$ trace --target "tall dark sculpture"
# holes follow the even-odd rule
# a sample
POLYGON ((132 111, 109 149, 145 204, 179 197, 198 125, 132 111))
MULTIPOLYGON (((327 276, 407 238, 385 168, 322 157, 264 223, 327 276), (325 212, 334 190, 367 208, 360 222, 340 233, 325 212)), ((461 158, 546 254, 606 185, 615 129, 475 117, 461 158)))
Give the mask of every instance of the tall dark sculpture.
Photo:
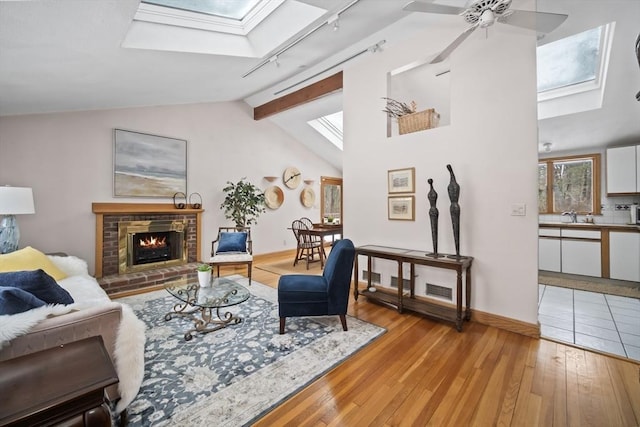
POLYGON ((428 198, 430 205, 429 213, 433 246, 433 253, 427 254, 428 255, 436 258, 440 256, 438 253, 438 222, 439 212, 436 206, 437 199, 438 195, 433 186, 433 179, 429 178, 428 183, 430 187, 428 194, 428 198))
POLYGON ((451 165, 446 165, 447 168, 450 174, 450 182, 447 188, 450 201, 451 200, 450 211, 452 222, 456 255, 451 257, 458 259, 462 258, 459 251, 460 241, 460 207, 458 203, 460 190, 460 187, 456 180, 456 178, 451 165))

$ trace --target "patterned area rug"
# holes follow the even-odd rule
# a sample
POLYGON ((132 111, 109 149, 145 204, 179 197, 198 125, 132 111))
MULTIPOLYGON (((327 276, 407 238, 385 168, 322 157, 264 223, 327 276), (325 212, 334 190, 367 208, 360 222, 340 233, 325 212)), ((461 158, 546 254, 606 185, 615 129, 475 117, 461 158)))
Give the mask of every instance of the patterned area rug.
POLYGON ((539 273, 538 283, 543 284, 568 288, 613 295, 636 298, 640 298, 640 283, 618 281, 582 276, 577 277, 564 274, 543 273, 539 273))
POLYGON ((343 332, 338 317, 288 318, 285 335, 278 335, 278 321, 277 290, 253 281, 249 288, 246 278, 238 275, 229 277, 251 290, 250 300, 228 310, 243 318, 242 323, 206 334, 196 334, 191 341, 184 341, 184 333, 193 326, 187 318, 175 318, 165 322, 164 317, 178 300, 163 290, 116 300, 130 305, 139 317, 147 325, 145 353, 145 376, 139 394, 128 409, 129 426, 205 425, 234 426, 249 425, 290 396, 337 365, 384 333, 384 329, 351 317, 347 319, 349 331, 343 332))

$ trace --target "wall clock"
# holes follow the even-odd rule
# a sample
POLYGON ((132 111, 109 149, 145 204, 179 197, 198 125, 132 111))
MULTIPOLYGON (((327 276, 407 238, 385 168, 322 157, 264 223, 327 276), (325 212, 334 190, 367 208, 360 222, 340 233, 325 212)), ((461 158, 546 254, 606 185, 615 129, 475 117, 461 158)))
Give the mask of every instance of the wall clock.
POLYGON ((301 181, 301 173, 296 167, 290 167, 284 170, 283 177, 283 181, 285 186, 291 189, 297 188, 301 181))

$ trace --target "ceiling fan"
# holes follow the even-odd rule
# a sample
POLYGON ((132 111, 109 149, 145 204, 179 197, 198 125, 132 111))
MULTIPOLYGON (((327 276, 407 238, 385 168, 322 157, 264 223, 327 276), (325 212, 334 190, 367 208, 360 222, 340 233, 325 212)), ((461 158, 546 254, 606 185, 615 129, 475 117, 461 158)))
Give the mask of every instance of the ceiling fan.
POLYGON ((459 7, 436 4, 431 3, 435 0, 412 1, 403 6, 404 11, 459 15, 463 17, 466 22, 472 25, 459 36, 436 57, 430 63, 437 63, 443 61, 477 28, 487 28, 497 22, 534 30, 543 33, 548 33, 552 31, 565 21, 569 15, 510 9, 512 0, 470 0, 465 7, 459 7))

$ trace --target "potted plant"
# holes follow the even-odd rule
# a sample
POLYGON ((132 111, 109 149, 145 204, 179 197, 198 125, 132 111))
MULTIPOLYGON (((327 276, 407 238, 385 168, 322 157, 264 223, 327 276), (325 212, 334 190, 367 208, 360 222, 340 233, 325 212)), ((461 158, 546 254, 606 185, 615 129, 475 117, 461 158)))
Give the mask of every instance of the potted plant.
POLYGON ((225 198, 220 208, 224 209, 225 217, 234 221, 237 227, 245 227, 257 222, 256 220, 261 213, 265 212, 265 195, 259 188, 242 178, 238 183, 227 182, 227 186, 222 189, 226 193, 225 198))
POLYGON ((202 264, 197 267, 198 279, 200 287, 207 287, 211 286, 211 282, 212 270, 211 266, 207 264, 202 264))

